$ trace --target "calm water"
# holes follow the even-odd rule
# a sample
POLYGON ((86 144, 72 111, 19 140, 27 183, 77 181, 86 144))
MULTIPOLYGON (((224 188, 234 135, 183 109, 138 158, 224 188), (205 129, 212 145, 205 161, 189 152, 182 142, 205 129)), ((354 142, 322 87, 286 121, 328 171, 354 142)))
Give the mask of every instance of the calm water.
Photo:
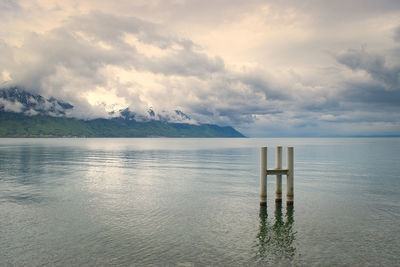
POLYGON ((77 266, 88 265, 155 265, 192 266, 215 265, 232 266, 243 265, 258 266, 317 265, 394 266, 400 263, 400 139, 388 139, 0 139, 0 265, 73 265, 77 266), (268 208, 259 208, 259 146, 269 145, 269 167, 275 166, 274 145, 295 146, 295 203, 293 209, 274 205, 275 176, 268 176, 268 208))

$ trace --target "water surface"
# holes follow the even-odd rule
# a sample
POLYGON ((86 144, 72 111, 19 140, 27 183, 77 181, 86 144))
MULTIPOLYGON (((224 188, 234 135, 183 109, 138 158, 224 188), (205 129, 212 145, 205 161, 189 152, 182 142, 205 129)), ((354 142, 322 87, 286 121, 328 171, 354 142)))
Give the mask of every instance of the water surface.
POLYGON ((399 264, 400 238, 399 224, 400 216, 400 139, 308 139, 155 139, 0 139, 0 265, 79 265, 178 265, 187 266, 218 265, 302 266, 317 265, 393 266, 399 264), (268 176, 268 208, 259 208, 259 146, 270 146, 268 168, 275 166, 275 145, 295 146, 294 208, 274 204, 275 177, 268 176))

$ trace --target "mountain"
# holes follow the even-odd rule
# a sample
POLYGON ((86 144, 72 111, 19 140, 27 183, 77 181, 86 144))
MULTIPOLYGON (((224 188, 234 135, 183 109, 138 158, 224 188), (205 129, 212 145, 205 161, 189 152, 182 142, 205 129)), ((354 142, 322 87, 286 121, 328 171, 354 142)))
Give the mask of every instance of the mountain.
POLYGON ((13 87, 1 90, 0 91, 0 111, 22 112, 26 115, 37 115, 37 114, 53 116, 65 116, 67 111, 73 109, 73 107, 71 104, 52 98, 47 99, 39 95, 29 93, 16 87, 13 87))
MULTIPOLYGON (((149 108, 145 114, 138 114, 134 112, 130 111, 129 107, 118 111, 119 115, 119 117, 129 120, 142 121, 140 122, 147 121, 156 120, 166 122, 170 122, 189 123, 193 124, 194 120, 193 120, 186 114, 179 110, 175 110, 171 112, 165 111, 164 110, 160 112, 162 113, 157 113, 152 109, 154 108, 149 108)), ((110 116, 115 116, 115 112, 110 112, 110 116)))
POLYGON ((120 110, 118 115, 108 119, 104 118, 85 120, 67 117, 68 112, 73 109, 73 105, 54 98, 47 99, 39 95, 32 94, 23 90, 16 88, 9 88, 0 91, 0 137, 245 137, 240 133, 230 126, 222 127, 217 125, 207 124, 196 124, 184 123, 184 121, 191 121, 190 117, 181 111, 177 110, 160 114, 156 114, 153 109, 148 109, 148 114, 144 115, 135 114, 128 109, 120 110))

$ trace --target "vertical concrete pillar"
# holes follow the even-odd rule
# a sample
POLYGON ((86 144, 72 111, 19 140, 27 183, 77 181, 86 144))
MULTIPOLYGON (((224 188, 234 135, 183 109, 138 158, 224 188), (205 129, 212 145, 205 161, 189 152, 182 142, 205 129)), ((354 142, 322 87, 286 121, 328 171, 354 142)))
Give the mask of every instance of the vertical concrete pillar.
MULTIPOLYGON (((275 201, 277 202, 281 202, 282 200, 282 175, 276 175, 276 190, 275 201)), ((282 169, 282 148, 281 146, 277 146, 276 151, 276 169, 282 169)))
POLYGON ((288 170, 287 179, 287 195, 286 193, 287 199, 287 205, 293 205, 294 197, 293 178, 294 180, 294 156, 293 147, 287 147, 287 166, 288 170))
POLYGON ((261 165, 260 172, 260 205, 262 206, 266 206, 267 190, 267 147, 261 147, 261 162, 260 167, 261 165))

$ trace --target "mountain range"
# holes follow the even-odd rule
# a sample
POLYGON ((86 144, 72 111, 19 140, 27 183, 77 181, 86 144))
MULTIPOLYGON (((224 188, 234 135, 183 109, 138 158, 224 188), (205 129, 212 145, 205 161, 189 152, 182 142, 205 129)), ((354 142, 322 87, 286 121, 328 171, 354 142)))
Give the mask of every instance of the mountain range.
POLYGON ((190 116, 179 110, 157 113, 151 108, 144 114, 138 114, 126 108, 118 111, 109 112, 109 118, 84 119, 74 118, 70 116, 75 106, 71 104, 53 97, 47 98, 40 95, 31 93, 17 87, 0 89, 0 137, 244 137, 241 133, 229 126, 221 126, 210 124, 204 124, 194 123, 190 116))

